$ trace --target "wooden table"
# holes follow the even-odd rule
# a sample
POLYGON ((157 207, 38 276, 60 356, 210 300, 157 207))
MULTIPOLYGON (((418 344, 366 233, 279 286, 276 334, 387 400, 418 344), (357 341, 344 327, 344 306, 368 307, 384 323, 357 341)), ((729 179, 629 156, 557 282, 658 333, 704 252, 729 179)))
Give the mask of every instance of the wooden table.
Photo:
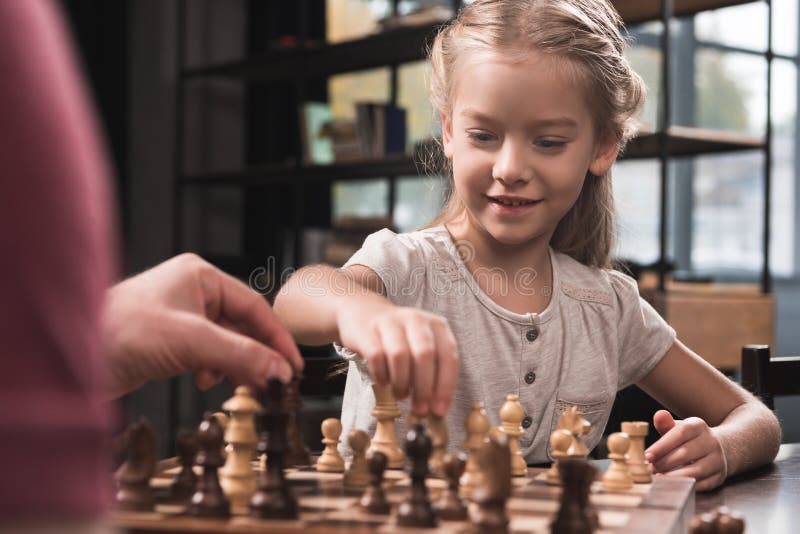
POLYGON ((800 443, 782 445, 776 461, 770 465, 731 479, 720 488, 712 492, 696 494, 696 513, 711 511, 717 506, 724 505, 741 513, 746 519, 748 533, 788 534, 800 532, 800 443))

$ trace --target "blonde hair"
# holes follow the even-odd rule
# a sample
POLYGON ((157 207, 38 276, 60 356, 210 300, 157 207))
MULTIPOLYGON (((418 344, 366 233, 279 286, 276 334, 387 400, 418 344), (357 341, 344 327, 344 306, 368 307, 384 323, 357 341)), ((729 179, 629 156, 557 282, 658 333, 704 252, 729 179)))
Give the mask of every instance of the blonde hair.
MULTIPOLYGON (((619 30, 623 21, 607 0, 477 0, 462 10, 454 21, 440 30, 430 49, 430 98, 435 110, 451 117, 454 74, 458 61, 469 53, 502 53, 504 58, 524 60, 526 54, 535 49, 546 54, 565 59, 585 85, 598 138, 609 135, 618 140, 621 150, 636 131, 636 118, 644 102, 645 86, 623 55, 626 43, 619 30)), ((601 177, 588 174, 579 197, 573 206, 558 224, 551 241, 551 247, 589 266, 608 267, 614 236, 614 208, 610 171, 601 177)), ((448 222, 463 212, 464 206, 452 189, 443 209, 429 226, 448 222)))

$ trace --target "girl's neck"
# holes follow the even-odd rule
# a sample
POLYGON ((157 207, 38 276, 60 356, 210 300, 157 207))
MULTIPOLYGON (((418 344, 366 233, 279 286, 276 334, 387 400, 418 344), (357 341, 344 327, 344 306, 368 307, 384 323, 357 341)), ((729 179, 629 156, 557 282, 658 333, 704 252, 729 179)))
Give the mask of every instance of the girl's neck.
POLYGON ((549 240, 545 238, 532 240, 523 244, 509 245, 497 242, 492 236, 470 224, 466 215, 462 215, 446 223, 445 226, 456 243, 467 242, 469 250, 463 249, 463 258, 468 269, 473 274, 480 268, 495 270, 499 269, 507 276, 509 281, 513 281, 518 273, 533 269, 536 274, 533 282, 536 287, 552 285, 552 270, 549 252, 549 240))

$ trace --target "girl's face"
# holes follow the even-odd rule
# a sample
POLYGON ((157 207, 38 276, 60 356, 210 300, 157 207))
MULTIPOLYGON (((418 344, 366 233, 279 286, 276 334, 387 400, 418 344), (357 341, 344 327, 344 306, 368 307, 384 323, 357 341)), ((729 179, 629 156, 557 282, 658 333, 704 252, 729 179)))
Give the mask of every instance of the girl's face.
POLYGON ((541 239, 549 241, 558 223, 578 198, 588 170, 597 175, 604 175, 616 158, 618 147, 616 139, 598 140, 584 91, 566 68, 557 68, 555 60, 540 53, 532 53, 524 63, 514 63, 498 58, 479 60, 467 59, 457 68, 453 98, 452 117, 442 116, 444 152, 452 162, 455 190, 463 201, 471 228, 503 244, 514 245, 541 239))

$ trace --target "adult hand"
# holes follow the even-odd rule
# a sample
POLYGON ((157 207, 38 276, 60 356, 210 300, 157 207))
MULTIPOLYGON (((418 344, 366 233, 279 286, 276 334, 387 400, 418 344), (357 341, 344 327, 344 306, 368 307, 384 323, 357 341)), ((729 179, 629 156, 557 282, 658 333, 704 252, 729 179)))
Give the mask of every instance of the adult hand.
POLYGON ((118 284, 108 291, 104 316, 104 338, 109 361, 109 394, 118 396, 136 389, 149 380, 169 377, 193 370, 198 387, 206 389, 221 381, 226 375, 238 384, 265 387, 268 379, 275 377, 288 381, 294 371, 300 371, 304 364, 297 347, 289 334, 275 316, 266 300, 239 281, 217 269, 194 254, 182 254, 118 284))
POLYGON ((662 437, 648 448, 644 455, 653 466, 655 472, 668 475, 692 477, 697 481, 696 488, 699 492, 710 490, 723 483, 727 475, 727 467, 722 447, 712 428, 702 419, 694 417, 676 421, 667 410, 660 410, 654 414, 654 425, 662 437))

